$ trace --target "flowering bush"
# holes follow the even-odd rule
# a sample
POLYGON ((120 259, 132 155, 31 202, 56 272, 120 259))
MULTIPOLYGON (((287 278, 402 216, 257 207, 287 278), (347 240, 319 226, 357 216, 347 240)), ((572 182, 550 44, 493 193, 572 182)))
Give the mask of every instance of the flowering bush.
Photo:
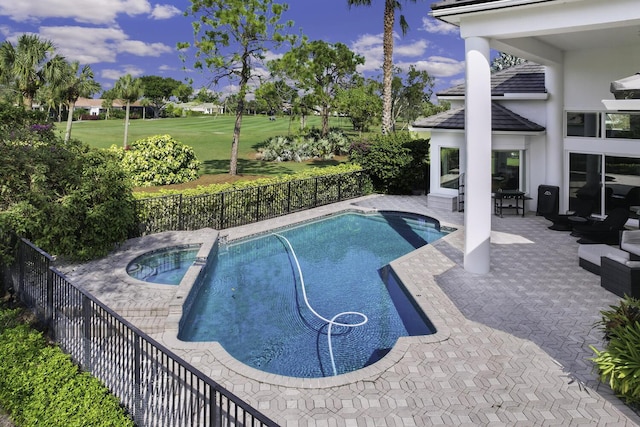
POLYGON ((143 187, 183 183, 197 179, 200 165, 192 148, 177 141, 169 135, 157 135, 138 140, 132 143, 127 150, 112 145, 111 150, 116 152, 120 158, 123 170, 129 175, 134 186, 143 187))

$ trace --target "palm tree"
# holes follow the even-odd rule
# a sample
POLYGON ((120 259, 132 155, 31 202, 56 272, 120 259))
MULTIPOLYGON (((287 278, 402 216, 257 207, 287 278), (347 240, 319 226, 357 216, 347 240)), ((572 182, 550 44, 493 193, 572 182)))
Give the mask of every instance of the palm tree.
POLYGON ((134 78, 129 74, 119 78, 116 82, 113 89, 118 99, 126 101, 125 127, 124 136, 124 149, 126 150, 129 148, 128 143, 128 133, 130 109, 131 103, 136 101, 143 95, 143 89, 142 82, 139 78, 134 78))
POLYGON ((64 62, 64 58, 59 55, 54 55, 55 49, 51 41, 40 39, 37 35, 29 34, 23 34, 19 38, 15 47, 8 41, 4 41, 0 46, 0 74, 4 82, 14 85, 18 93, 22 96, 23 104, 26 110, 31 110, 33 101, 38 90, 46 83, 54 83, 59 80, 64 62))
MULTIPOLYGON (((403 9, 400 0, 385 0, 384 16, 383 22, 383 108, 381 129, 383 134, 389 133, 392 129, 392 92, 393 70, 393 49, 394 45, 393 36, 393 29, 395 22, 395 11, 403 9)), ((371 6, 372 0, 347 0, 349 7, 354 6, 371 6)), ((400 26, 404 36, 408 30, 408 25, 404 15, 400 15, 400 26)), ((418 0, 404 0, 416 3, 418 0)))
POLYGON ((100 84, 94 80, 94 74, 90 66, 86 64, 80 71, 80 65, 78 60, 67 64, 63 79, 58 87, 64 99, 68 105, 68 114, 66 130, 64 140, 66 142, 70 140, 73 118, 73 114, 75 107, 75 103, 80 96, 85 97, 89 97, 100 90, 100 84))

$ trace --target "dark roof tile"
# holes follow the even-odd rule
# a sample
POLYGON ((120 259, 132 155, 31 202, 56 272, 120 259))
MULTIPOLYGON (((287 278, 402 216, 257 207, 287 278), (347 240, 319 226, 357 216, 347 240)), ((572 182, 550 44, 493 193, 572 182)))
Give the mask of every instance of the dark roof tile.
MULTIPOLYGON (((543 132, 545 128, 529 120, 494 102, 492 105, 492 131, 543 132)), ((465 126, 465 107, 449 110, 436 115, 418 119, 413 123, 413 127, 418 128, 447 129, 453 129, 464 130, 465 126)))
POLYGON ((460 6, 470 5, 475 4, 487 3, 499 0, 443 0, 438 2, 431 5, 431 9, 433 10, 449 8, 460 6))
MULTIPOLYGON (((502 70, 491 75, 491 88, 492 96, 503 96, 507 93, 546 93, 544 67, 540 65, 528 62, 502 70)), ((438 97, 447 96, 465 96, 465 84, 461 84, 442 91, 437 93, 438 97)))

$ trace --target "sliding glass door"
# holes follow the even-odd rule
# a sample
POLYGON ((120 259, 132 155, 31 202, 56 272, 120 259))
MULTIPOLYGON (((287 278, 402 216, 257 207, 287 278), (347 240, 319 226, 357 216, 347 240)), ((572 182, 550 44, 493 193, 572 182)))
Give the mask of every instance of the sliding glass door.
POLYGON ((591 207, 592 213, 596 215, 604 215, 613 208, 622 207, 629 209, 632 217, 637 217, 640 212, 640 158, 613 156, 598 154, 570 153, 569 162, 569 211, 583 211, 591 207))

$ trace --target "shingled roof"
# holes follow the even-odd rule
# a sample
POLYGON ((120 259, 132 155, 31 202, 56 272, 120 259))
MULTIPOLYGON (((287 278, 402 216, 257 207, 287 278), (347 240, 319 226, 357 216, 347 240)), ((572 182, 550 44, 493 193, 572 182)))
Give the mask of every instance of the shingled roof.
MULTIPOLYGON (((528 62, 527 62, 502 70, 491 75, 491 90, 492 96, 503 96, 508 93, 546 93, 544 67, 540 65, 528 62)), ((465 96, 465 84, 461 84, 442 91, 437 93, 437 97, 457 96, 465 96)))
MULTIPOLYGON (((492 102, 492 131, 525 132, 543 132, 545 128, 519 115, 497 103, 492 102)), ((465 107, 449 110, 436 115, 417 119, 411 126, 415 128, 442 129, 464 130, 465 126, 465 107)))

